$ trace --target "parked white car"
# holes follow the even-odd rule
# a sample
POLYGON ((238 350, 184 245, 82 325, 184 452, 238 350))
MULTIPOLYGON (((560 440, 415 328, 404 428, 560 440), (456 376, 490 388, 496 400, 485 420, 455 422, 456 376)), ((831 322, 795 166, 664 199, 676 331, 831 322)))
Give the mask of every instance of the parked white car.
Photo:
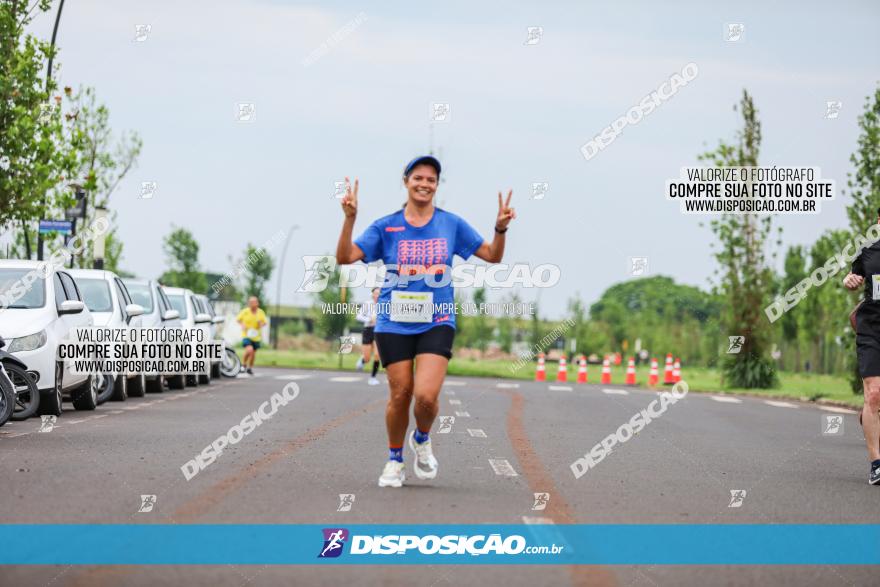
MULTIPOLYGON (((205 330, 205 341, 213 340, 211 331, 212 317, 207 313, 191 290, 177 287, 162 287, 174 309, 178 310, 182 328, 186 329, 199 328, 205 330)), ((186 384, 190 386, 196 386, 200 383, 210 384, 211 378, 211 368, 206 373, 195 375, 186 375, 186 384)))
MULTIPOLYGON (((194 297, 196 301, 201 307, 201 309, 211 317, 210 330, 212 340, 223 343, 225 348, 225 342, 222 335, 222 330, 225 319, 223 316, 217 315, 210 300, 206 295, 196 294, 194 297)), ((222 360, 213 361, 211 367, 211 378, 221 378, 220 368, 222 363, 222 360)))
MULTIPOLYGON (((133 301, 144 308, 144 314, 140 317, 142 328, 180 328, 181 324, 179 312, 175 309, 161 287, 156 281, 127 278, 122 279, 133 301)), ((184 375, 174 375, 152 374, 148 373, 146 377, 147 381, 147 392, 163 392, 166 380, 172 389, 181 389, 185 387, 185 380, 184 375)))
POLYGON ((68 396, 77 410, 94 410, 97 404, 97 394, 100 377, 72 373, 63 361, 57 361, 57 347, 76 328, 93 326, 92 314, 83 301, 80 291, 68 271, 44 262, 19 260, 0 260, 0 299, 5 307, 0 312, 0 332, 7 342, 7 350, 23 361, 35 376, 40 393, 40 414, 60 416, 62 411, 62 396, 68 396))

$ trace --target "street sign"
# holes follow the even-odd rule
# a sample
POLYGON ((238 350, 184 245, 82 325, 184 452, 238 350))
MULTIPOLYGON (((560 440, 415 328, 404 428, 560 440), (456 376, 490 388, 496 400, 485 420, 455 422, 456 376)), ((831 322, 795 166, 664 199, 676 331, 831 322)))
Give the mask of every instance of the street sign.
POLYGON ((57 232, 67 236, 72 234, 72 220, 46 220, 44 219, 39 221, 39 226, 38 230, 40 234, 44 234, 52 232, 57 232))

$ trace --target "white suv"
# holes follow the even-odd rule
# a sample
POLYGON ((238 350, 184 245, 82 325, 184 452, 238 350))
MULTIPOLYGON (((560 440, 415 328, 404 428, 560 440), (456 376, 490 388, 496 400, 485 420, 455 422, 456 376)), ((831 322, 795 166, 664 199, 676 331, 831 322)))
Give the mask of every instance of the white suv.
MULTIPOLYGON (((223 342, 225 347, 225 342, 222 335, 222 326, 225 321, 225 317, 217 315, 210 300, 206 295, 196 294, 194 297, 195 301, 201 306, 201 309, 211 317, 210 327, 211 337, 211 341, 223 342)), ((221 377, 220 368, 222 363, 222 359, 215 361, 211 363, 211 377, 219 379, 221 377)))
MULTIPOLYGON (((125 286, 119 277, 111 271, 94 269, 70 269, 69 273, 74 279, 82 295, 83 300, 91 313, 96 327, 123 328, 131 327, 136 328, 141 326, 141 317, 145 308, 133 302, 125 286)), ((102 401, 107 398, 118 401, 125 401, 129 395, 133 397, 142 397, 146 389, 145 373, 128 373, 124 374, 104 374, 108 377, 113 377, 113 387, 112 393, 102 394, 102 401)))
MULTIPOLYGON (((162 288, 156 281, 127 278, 122 279, 133 301, 144 308, 144 314, 140 317, 144 328, 180 328, 181 323, 178 311, 173 308, 162 288)), ((147 392, 154 393, 160 393, 164 390, 166 380, 172 388, 181 389, 185 386, 184 375, 169 375, 149 373, 145 376, 147 380, 147 392)))
MULTIPOLYGON (((205 330, 205 341, 212 341, 212 316, 207 313, 191 290, 182 288, 164 286, 163 290, 174 308, 179 312, 181 326, 186 329, 199 328, 205 330)), ((211 368, 206 373, 195 375, 186 375, 186 385, 196 386, 200 383, 211 384, 211 368)))
POLYGON ((6 349, 24 362, 36 377, 41 396, 40 414, 60 416, 62 409, 62 395, 68 395, 77 410, 94 410, 97 404, 98 377, 72 373, 57 359, 57 347, 76 328, 93 326, 93 319, 73 279, 66 270, 42 261, 0 260, 0 332, 7 342, 6 349))

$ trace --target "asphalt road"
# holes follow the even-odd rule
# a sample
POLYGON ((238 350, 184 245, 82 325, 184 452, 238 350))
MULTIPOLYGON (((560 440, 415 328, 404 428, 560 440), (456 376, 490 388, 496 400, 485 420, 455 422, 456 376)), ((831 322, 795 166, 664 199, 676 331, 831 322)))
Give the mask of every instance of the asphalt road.
MULTIPOLYGON (((754 398, 690 394, 577 480, 569 465, 658 395, 645 389, 450 377, 441 396, 440 417, 455 417, 449 433, 431 433, 441 472, 433 482, 419 481, 410 472, 404 489, 378 488, 376 482, 387 455, 384 427, 385 386, 367 387, 364 373, 261 369, 256 376, 107 404, 92 413, 74 412, 68 403, 52 432, 38 432, 40 421, 12 422, 0 429, 0 516, 4 523, 333 523, 523 523, 880 523, 880 487, 868 487, 866 455, 856 414, 850 410, 754 398), (299 396, 188 482, 179 467, 293 379, 301 388, 299 396), (823 435, 824 415, 843 415, 842 434, 823 435), (341 493, 356 495, 350 511, 338 511, 341 493), (138 512, 144 494, 157 496, 151 512, 138 512), (544 510, 533 510, 535 493, 550 494, 544 510), (730 507, 732 489, 747 492, 739 507, 730 507)), ((129 585, 374 585, 876 585, 877 568, 845 566, 733 566, 491 567, 471 566, 389 567, 227 566, 21 566, 0 568, 0 585, 104 586, 129 585)))

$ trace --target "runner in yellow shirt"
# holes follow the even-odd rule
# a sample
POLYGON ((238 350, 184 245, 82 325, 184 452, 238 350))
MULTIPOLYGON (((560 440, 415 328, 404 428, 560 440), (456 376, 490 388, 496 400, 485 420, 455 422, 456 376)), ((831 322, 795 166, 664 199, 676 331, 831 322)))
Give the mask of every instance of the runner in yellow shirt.
POLYGON ((254 363, 256 350, 260 348, 261 342, 261 329, 268 323, 266 315, 259 305, 258 300, 256 296, 251 296, 248 300, 248 307, 243 309, 237 316, 237 322, 242 326, 242 344, 244 349, 242 362, 248 375, 254 375, 252 370, 254 363))

